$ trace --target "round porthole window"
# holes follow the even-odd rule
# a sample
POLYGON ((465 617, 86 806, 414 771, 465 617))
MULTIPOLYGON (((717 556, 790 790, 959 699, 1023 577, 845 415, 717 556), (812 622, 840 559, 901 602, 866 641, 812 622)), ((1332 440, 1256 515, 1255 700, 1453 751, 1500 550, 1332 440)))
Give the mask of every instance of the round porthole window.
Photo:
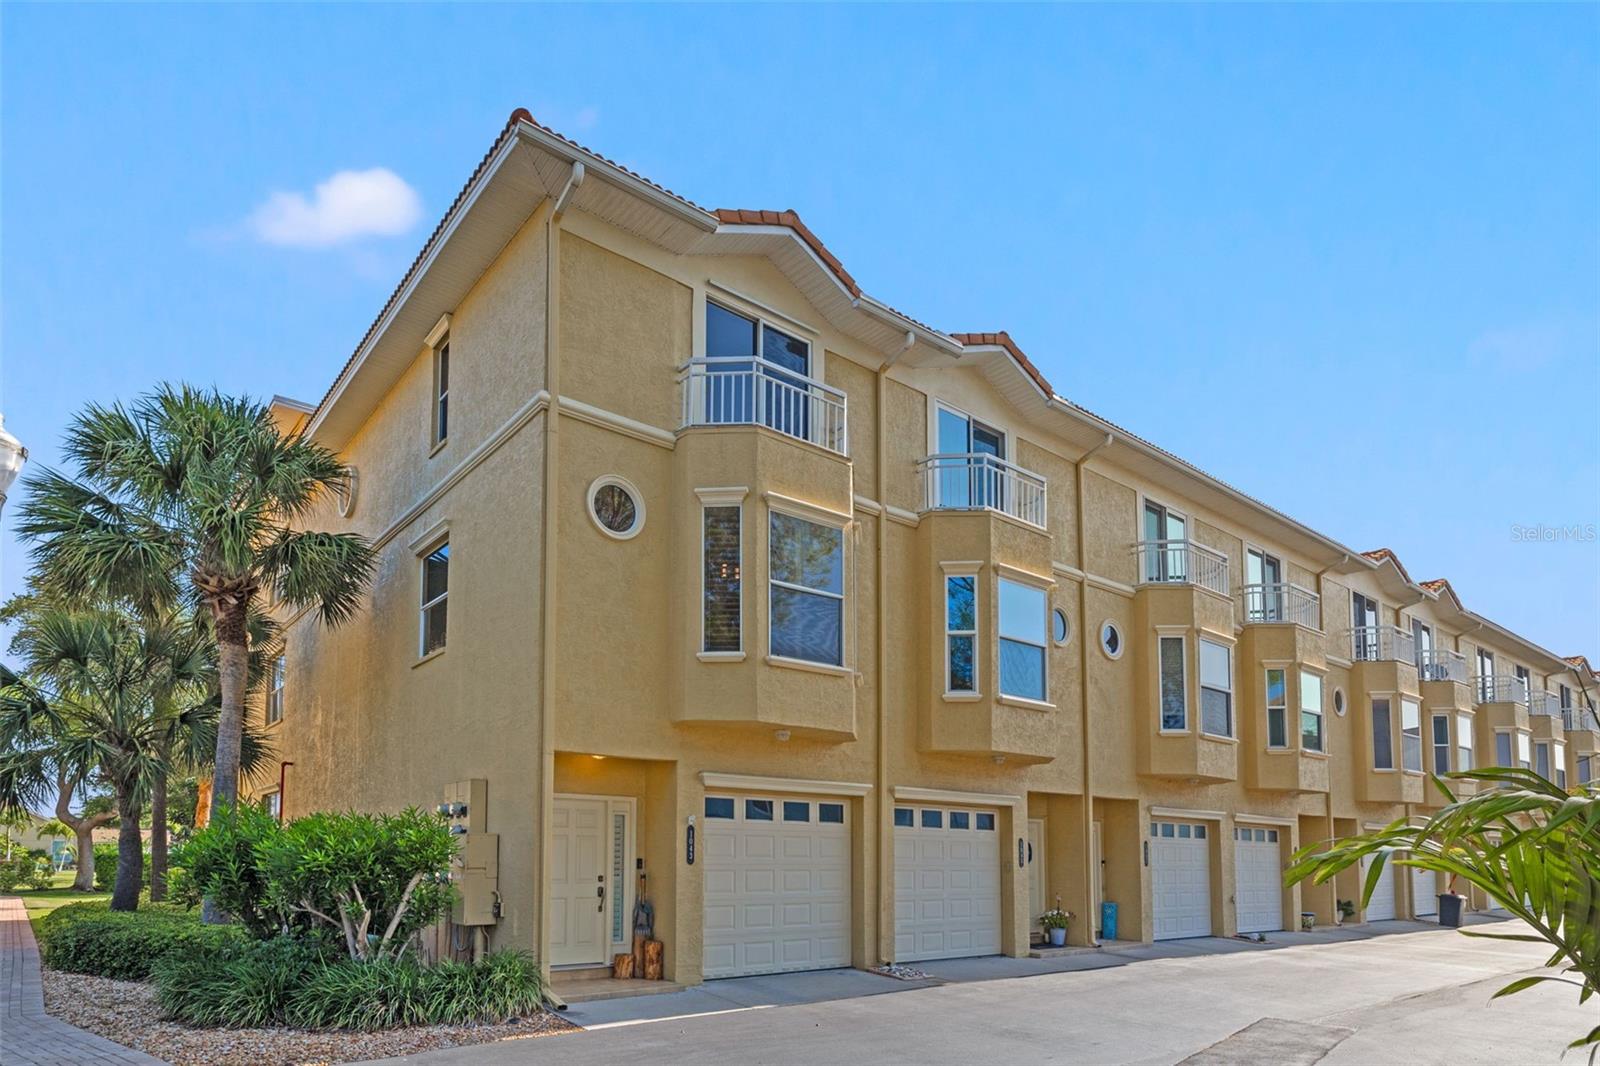
POLYGON ((1059 607, 1052 610, 1052 634, 1055 644, 1064 645, 1070 637, 1070 625, 1066 612, 1059 607))
POLYGON ((1346 711, 1345 695, 1342 689, 1335 689, 1333 696, 1333 705, 1337 715, 1343 717, 1346 711))
POLYGON ((588 505, 590 517, 604 534, 617 539, 630 539, 641 530, 645 519, 645 509, 642 496, 632 484, 617 476, 603 476, 592 483, 588 492, 588 505))
POLYGON ((354 510, 359 484, 359 475, 355 467, 350 467, 348 473, 348 478, 344 485, 337 492, 338 509, 341 517, 350 517, 354 510))
POLYGON ((1103 653, 1109 658, 1117 660, 1121 656, 1124 646, 1122 635, 1114 622, 1108 620, 1104 622, 1100 628, 1100 641, 1103 653))

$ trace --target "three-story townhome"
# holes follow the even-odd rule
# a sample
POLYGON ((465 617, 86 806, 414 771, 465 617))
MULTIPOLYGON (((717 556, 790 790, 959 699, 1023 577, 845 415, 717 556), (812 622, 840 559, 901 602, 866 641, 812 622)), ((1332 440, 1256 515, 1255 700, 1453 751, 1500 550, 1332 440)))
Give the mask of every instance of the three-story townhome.
MULTIPOLYGON (((599 967, 632 944, 635 901, 647 897, 672 980, 1029 951, 1039 913, 1061 900, 1076 945, 1098 941, 1102 901, 1118 904, 1117 938, 1145 940, 1285 929, 1304 910, 1331 924, 1341 899, 1360 899, 1357 870, 1324 887, 1281 885, 1292 848, 1434 809, 1426 773, 1491 762, 1506 737, 1513 757, 1576 769, 1560 716, 1596 695, 1594 675, 1470 613, 1445 583, 1415 583, 1390 552, 1355 552, 1059 396, 1007 334, 940 332, 874 299, 793 212, 706 210, 555 134, 516 112, 320 403, 277 402, 277 417, 341 451, 358 476, 313 522, 366 533, 382 557, 370 604, 355 622, 330 632, 309 616, 291 618, 270 709, 283 766, 268 799, 288 817, 325 807, 441 806, 463 836, 456 940, 529 948, 552 969, 599 967), (1556 693, 1553 717, 1530 704, 1532 691, 1556 693)), ((1436 886, 1390 865, 1364 919, 1430 914, 1436 886)))

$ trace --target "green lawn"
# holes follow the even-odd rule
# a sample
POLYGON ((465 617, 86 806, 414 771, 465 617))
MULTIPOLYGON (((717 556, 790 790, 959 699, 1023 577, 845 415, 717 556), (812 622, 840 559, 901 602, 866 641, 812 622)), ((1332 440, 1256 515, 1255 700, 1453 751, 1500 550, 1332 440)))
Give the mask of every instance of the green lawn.
POLYGON ((30 921, 36 928, 40 919, 58 907, 71 902, 106 900, 110 898, 110 892, 99 892, 83 893, 72 891, 71 886, 75 873, 69 870, 55 875, 53 888, 43 890, 17 890, 14 894, 22 899, 30 921))

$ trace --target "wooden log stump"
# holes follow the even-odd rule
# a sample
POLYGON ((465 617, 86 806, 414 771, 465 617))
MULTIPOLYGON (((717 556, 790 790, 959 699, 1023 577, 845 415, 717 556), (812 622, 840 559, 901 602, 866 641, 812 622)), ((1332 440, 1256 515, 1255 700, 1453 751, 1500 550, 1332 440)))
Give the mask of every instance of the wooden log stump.
POLYGON ((634 972, 642 976, 645 971, 645 945, 648 938, 642 934, 635 933, 633 937, 633 946, 634 972))
POLYGON ((633 978, 635 973, 634 958, 631 953, 619 953, 614 956, 612 966, 614 979, 624 980, 633 978))
POLYGON ((645 946, 645 960, 643 976, 648 980, 661 980, 663 976, 663 955, 664 945, 660 940, 648 940, 645 946))

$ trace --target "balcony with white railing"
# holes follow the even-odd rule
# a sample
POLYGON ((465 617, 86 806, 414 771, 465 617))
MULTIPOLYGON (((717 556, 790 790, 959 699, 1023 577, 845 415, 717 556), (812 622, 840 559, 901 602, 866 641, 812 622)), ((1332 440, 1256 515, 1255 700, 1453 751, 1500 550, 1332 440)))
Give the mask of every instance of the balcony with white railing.
POLYGON ((702 359, 691 359, 683 373, 683 426, 760 426, 842 455, 848 454, 847 397, 842 391, 763 359, 702 359))
POLYGON ((1529 694, 1529 711, 1531 715, 1558 718, 1563 718, 1561 706, 1557 695, 1546 691, 1536 691, 1529 694))
POLYGON ((1351 659, 1355 662, 1390 662, 1415 663, 1415 638, 1411 632, 1392 625, 1352 627, 1349 632, 1350 637, 1351 659))
POLYGON ((1040 529, 1047 528, 1047 483, 1043 476, 985 453, 931 454, 920 461, 919 468, 924 487, 924 511, 965 511, 984 510, 999 513, 1040 529))
POLYGON ((1482 704, 1505 703, 1528 707, 1530 702, 1529 686, 1525 680, 1515 675, 1496 674, 1477 676, 1474 681, 1477 703, 1482 704))
POLYGON ((1465 657, 1460 653, 1440 648, 1420 649, 1416 657, 1420 680, 1425 682, 1434 681, 1445 681, 1463 683, 1468 682, 1467 662, 1465 657))
POLYGON ((1576 706, 1562 707, 1562 714, 1564 731, 1569 732, 1584 730, 1600 735, 1600 718, 1594 711, 1576 706))
POLYGON ((1133 546, 1138 563, 1139 585, 1178 584, 1196 585, 1224 596, 1229 596, 1228 557, 1222 553, 1200 543, 1184 540, 1141 541, 1133 546))
POLYGON ((1321 630, 1320 599, 1315 592, 1292 583, 1248 584, 1241 589, 1245 624, 1293 623, 1309 629, 1321 630))

